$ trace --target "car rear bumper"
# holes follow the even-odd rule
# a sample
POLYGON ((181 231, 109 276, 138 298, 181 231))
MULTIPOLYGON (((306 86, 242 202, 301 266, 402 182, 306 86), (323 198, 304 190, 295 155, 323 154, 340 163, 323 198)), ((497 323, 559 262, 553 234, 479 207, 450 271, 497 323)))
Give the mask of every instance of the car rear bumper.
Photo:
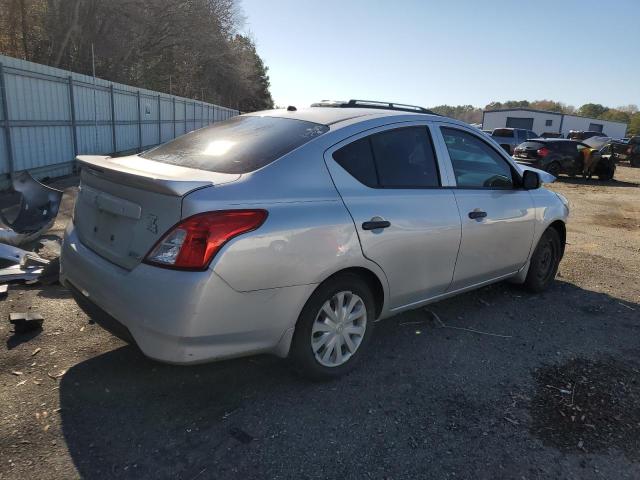
POLYGON ((195 272, 177 271, 141 264, 129 271, 121 268, 99 256, 79 241, 72 223, 65 233, 61 257, 61 282, 69 287, 78 299, 78 303, 100 324, 120 338, 134 341, 146 356, 165 362, 180 364, 197 363, 264 352, 287 356, 292 331, 300 311, 316 285, 305 285, 238 293, 213 271, 195 272))

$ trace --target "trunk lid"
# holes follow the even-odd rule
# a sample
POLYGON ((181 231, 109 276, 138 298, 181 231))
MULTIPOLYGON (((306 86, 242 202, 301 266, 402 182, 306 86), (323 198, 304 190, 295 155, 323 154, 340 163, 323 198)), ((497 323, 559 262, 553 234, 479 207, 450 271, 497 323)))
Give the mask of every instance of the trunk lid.
POLYGON ((74 215, 74 224, 81 242, 100 256, 127 270, 135 268, 158 240, 163 235, 182 218, 182 199, 192 191, 231 182, 240 178, 240 174, 228 174, 205 171, 160 163, 135 156, 113 158, 98 156, 78 156, 77 160, 82 167, 80 188, 74 215))

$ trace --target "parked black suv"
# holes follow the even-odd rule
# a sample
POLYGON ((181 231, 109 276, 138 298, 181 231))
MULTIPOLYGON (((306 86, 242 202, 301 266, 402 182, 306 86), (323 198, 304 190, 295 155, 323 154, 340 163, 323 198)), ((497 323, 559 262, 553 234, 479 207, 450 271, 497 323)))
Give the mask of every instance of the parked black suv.
MULTIPOLYGON (((562 173, 574 176, 583 173, 585 149, 592 155, 600 155, 598 151, 585 144, 578 141, 563 139, 534 139, 518 145, 514 152, 514 158, 520 163, 527 164, 546 171, 557 177, 562 173)), ((615 172, 615 162, 607 158, 601 158, 598 162, 593 173, 601 180, 611 180, 615 172)))

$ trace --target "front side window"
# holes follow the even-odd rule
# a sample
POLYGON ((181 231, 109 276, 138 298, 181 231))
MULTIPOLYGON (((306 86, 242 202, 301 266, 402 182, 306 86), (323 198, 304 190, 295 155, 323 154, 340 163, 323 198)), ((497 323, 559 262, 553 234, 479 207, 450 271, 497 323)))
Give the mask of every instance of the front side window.
POLYGON ((335 161, 360 182, 372 188, 421 188, 436 187, 440 185, 436 160, 431 140, 427 128, 428 127, 408 127, 391 130, 375 134, 356 141, 334 152, 333 157, 335 161))
POLYGON ((507 162, 492 148, 486 143, 470 133, 458 129, 446 127, 440 127, 450 156, 456 178, 457 186, 463 188, 477 188, 508 189, 513 188, 514 183, 511 169, 507 162))

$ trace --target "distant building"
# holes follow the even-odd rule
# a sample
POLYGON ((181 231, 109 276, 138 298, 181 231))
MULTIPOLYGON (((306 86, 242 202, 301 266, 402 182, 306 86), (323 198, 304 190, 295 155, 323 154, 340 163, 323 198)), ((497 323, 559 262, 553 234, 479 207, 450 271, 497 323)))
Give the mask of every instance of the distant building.
POLYGON ((603 136, 607 136, 615 138, 624 138, 627 128, 627 123, 617 122, 547 111, 522 108, 503 109, 484 111, 482 129, 487 130, 492 130, 496 128, 520 128, 533 131, 537 134, 541 135, 545 133, 560 133, 564 138, 571 131, 595 131, 602 132, 603 136))

